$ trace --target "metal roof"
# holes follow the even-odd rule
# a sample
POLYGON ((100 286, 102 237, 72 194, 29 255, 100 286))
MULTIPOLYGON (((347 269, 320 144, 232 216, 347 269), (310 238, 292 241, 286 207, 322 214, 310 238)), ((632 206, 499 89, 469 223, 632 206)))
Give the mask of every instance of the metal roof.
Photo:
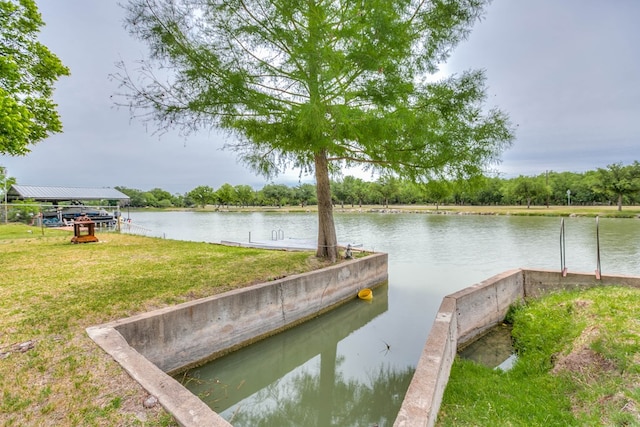
POLYGON ((63 187, 13 185, 12 185, 7 194, 8 198, 12 200, 19 199, 32 199, 38 201, 71 201, 75 200, 79 201, 88 200, 114 200, 127 201, 131 198, 125 194, 115 189, 109 188, 63 187))

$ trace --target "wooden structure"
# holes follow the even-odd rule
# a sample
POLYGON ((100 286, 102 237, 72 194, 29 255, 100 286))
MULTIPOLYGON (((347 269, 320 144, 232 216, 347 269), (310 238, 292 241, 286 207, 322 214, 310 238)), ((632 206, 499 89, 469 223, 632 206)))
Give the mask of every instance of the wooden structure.
POLYGON ((8 201, 25 200, 47 203, 40 209, 49 208, 50 212, 43 212, 42 221, 46 226, 61 226, 63 218, 68 220, 75 219, 82 214, 86 214, 92 217, 97 226, 105 225, 119 227, 117 220, 120 216, 120 206, 129 204, 130 200, 129 196, 115 189, 109 188, 38 186, 14 185, 8 189, 7 195, 8 201), (85 201, 99 201, 102 206, 83 206, 85 201), (103 207, 116 211, 112 214, 104 211, 103 207), (58 212, 58 208, 62 208, 62 212, 58 212), (115 207, 113 202, 117 202, 115 207))
POLYGON ((85 215, 74 220, 73 229, 74 227, 74 236, 71 240, 72 243, 82 243, 99 242, 98 238, 95 236, 95 222, 85 215))

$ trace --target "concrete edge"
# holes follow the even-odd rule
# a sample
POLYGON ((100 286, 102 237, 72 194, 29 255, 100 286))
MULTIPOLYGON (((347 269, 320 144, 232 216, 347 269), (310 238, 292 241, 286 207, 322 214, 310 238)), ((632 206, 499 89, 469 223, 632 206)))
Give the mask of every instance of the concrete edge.
POLYGON ((193 426, 232 427, 232 425, 212 410, 200 399, 190 392, 177 381, 165 373, 130 346, 118 331, 112 327, 95 326, 86 329, 87 333, 91 339, 108 353, 124 370, 150 394, 156 397, 165 410, 171 414, 179 425, 184 427, 193 426))
POLYGON ((429 423, 431 413, 438 410, 456 351, 456 328, 455 299, 446 296, 442 301, 430 333, 424 346, 408 389, 394 424, 395 427, 404 427, 434 425, 429 423))

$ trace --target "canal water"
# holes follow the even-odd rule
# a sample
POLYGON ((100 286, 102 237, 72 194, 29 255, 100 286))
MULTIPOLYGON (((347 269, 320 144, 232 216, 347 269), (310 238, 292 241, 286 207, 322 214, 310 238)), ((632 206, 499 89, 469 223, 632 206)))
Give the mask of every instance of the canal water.
MULTIPOLYGON (((335 213, 338 241, 360 243, 364 248, 389 253, 389 283, 375 290, 372 302, 355 300, 309 322, 181 375, 180 380, 212 408, 235 426, 392 426, 441 300, 444 296, 507 270, 522 267, 560 270, 560 218, 544 217, 362 213, 335 213)), ((148 235, 183 240, 217 242, 225 240, 248 241, 250 232, 253 240, 268 240, 275 235, 296 238, 315 239, 317 231, 316 213, 254 213, 136 212, 131 214, 132 223, 145 229, 148 235)), ((640 221, 635 219, 599 219, 601 269, 603 274, 640 274, 640 221)), ((597 265, 596 221, 592 218, 565 218, 565 262, 569 271, 594 273, 597 265)))

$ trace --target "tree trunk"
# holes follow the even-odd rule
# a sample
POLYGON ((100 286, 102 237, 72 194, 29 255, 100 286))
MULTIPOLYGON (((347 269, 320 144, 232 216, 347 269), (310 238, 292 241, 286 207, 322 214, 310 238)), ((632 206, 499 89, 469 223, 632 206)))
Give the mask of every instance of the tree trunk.
POLYGON ((316 189, 318 204, 318 243, 316 256, 322 258, 326 258, 335 263, 338 258, 338 250, 333 213, 327 157, 326 151, 323 150, 315 154, 315 163, 316 189))
POLYGON ((621 211, 622 211, 622 204, 623 196, 624 195, 620 194, 618 196, 618 201, 617 205, 618 209, 616 210, 621 211))

